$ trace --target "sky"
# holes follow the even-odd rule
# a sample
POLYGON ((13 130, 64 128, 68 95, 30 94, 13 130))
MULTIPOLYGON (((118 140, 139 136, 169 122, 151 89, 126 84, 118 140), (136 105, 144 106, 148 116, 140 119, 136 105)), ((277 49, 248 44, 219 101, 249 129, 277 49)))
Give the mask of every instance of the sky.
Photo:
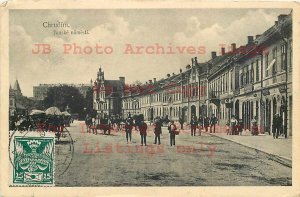
POLYGON ((105 79, 117 79, 121 76, 125 78, 126 83, 131 83, 138 80, 144 82, 154 78, 160 79, 165 78, 168 73, 178 73, 180 68, 185 68, 186 64, 191 64, 191 58, 196 57, 200 63, 210 59, 212 50, 220 54, 221 43, 227 47, 234 42, 238 46, 247 44, 247 36, 253 36, 261 34, 273 25, 279 14, 289 14, 291 10, 287 9, 127 9, 101 10, 10 10, 9 32, 10 36, 9 45, 10 67, 9 71, 11 86, 18 79, 23 95, 33 97, 33 86, 45 83, 90 83, 91 78, 94 82, 100 65, 105 73, 105 79), (168 46, 173 48, 174 54, 149 54, 144 50, 139 54, 132 54, 128 47, 142 46, 150 48, 157 45, 163 46, 166 51, 168 46), (75 44, 77 47, 92 49, 91 54, 73 54, 74 50, 73 45, 68 54, 64 53, 64 44, 75 44), (50 44, 52 53, 46 54, 33 54, 31 50, 35 50, 35 44, 50 44), (59 21, 71 25, 66 28, 44 28, 43 23, 55 23, 59 21), (87 30, 90 34, 80 35, 69 35, 72 30, 87 30), (103 48, 112 49, 112 52, 97 54, 95 48, 96 44, 102 47, 98 52, 102 52, 103 48), (68 30, 68 35, 55 35, 53 31, 68 30), (187 47, 193 47, 197 50, 188 52, 187 47), (203 51, 198 51, 198 47, 204 47, 203 51))

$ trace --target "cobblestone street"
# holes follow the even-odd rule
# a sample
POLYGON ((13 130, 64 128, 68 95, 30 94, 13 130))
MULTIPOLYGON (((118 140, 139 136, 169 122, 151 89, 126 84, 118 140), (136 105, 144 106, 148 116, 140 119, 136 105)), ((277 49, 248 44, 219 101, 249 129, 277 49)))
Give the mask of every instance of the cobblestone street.
POLYGON ((292 179, 292 171, 291 164, 284 165, 290 161, 279 162, 277 158, 262 152, 205 133, 200 136, 198 132, 194 138, 187 132, 182 132, 176 138, 176 146, 171 147, 169 144, 169 135, 166 128, 163 129, 163 135, 161 139, 161 145, 154 145, 154 135, 152 127, 148 126, 147 146, 140 146, 140 136, 138 132, 133 130, 133 139, 132 143, 127 145, 124 131, 115 133, 115 131, 110 135, 86 133, 84 122, 74 122, 68 129, 70 134, 65 137, 56 146, 56 172, 55 185, 60 186, 168 186, 225 186, 229 185, 236 186, 240 185, 247 186, 282 185, 291 185, 292 179), (70 144, 72 136, 74 147, 70 144))

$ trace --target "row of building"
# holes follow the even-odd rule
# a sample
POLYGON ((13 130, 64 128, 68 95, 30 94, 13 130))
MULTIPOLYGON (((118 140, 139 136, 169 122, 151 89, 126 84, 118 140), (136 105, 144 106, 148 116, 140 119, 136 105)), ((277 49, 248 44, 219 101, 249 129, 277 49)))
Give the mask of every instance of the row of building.
POLYGON ((120 77, 119 80, 105 80, 104 75, 104 71, 100 68, 93 86, 94 95, 93 98, 94 108, 99 114, 120 115, 125 117, 129 114, 143 114, 146 120, 150 121, 157 116, 164 117, 168 116, 169 119, 177 121, 181 118, 189 122, 193 113, 197 116, 210 116, 214 114, 218 117, 220 125, 225 125, 233 114, 237 119, 242 119, 246 128, 250 128, 252 118, 256 117, 261 132, 270 132, 272 128, 274 114, 280 114, 283 119, 283 127, 287 135, 292 135, 292 21, 292 17, 290 13, 289 15, 279 15, 273 26, 260 35, 252 36, 248 36, 248 41, 246 45, 237 47, 235 43, 231 44, 231 49, 225 52, 225 48, 221 48, 221 53, 211 52, 211 58, 208 62, 199 63, 196 57, 191 59, 191 63, 187 65, 184 69, 180 69, 179 73, 167 74, 166 78, 158 80, 154 78, 140 85, 125 85, 125 77, 120 77))

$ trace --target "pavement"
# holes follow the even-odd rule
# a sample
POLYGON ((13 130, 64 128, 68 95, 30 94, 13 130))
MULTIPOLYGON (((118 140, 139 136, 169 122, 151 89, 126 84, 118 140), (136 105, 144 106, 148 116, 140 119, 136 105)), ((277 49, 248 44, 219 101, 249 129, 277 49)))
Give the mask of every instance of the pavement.
POLYGON ((161 145, 154 144, 154 139, 153 126, 148 126, 147 133, 147 142, 148 146, 141 146, 139 132, 134 130, 132 143, 127 144, 124 131, 115 131, 108 135, 103 135, 103 131, 96 135, 92 133, 87 133, 83 122, 75 121, 71 126, 67 128, 69 132, 55 146, 55 182, 56 186, 66 186, 70 187, 75 186, 139 186, 258 186, 291 185, 292 181, 292 168, 274 156, 261 151, 238 144, 226 139, 206 133, 199 134, 198 129, 196 136, 191 136, 190 131, 187 126, 176 138, 176 146, 170 146, 169 141, 169 134, 166 127, 163 127, 161 139, 161 145))
MULTIPOLYGON (((264 134, 260 134, 256 136, 252 136, 251 132, 248 130, 244 130, 241 135, 227 135, 225 131, 224 131, 220 129, 214 133, 208 133, 208 134, 228 140, 244 146, 258 150, 266 153, 272 155, 282 158, 291 162, 292 160, 292 137, 289 136, 287 139, 283 136, 279 136, 279 138, 278 139, 274 139, 272 135, 267 134, 269 133, 264 134)), ((189 127, 185 126, 183 131, 188 132, 189 131, 189 127)), ((199 132, 198 128, 196 132, 199 132)), ((204 131, 203 129, 202 132, 204 131)))

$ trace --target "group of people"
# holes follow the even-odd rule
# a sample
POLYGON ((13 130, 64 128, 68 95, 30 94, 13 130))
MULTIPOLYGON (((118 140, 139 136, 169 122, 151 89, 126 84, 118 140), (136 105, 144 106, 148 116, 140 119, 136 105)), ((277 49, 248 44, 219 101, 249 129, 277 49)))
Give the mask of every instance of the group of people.
MULTIPOLYGON (((159 117, 156 117, 154 120, 154 132, 155 136, 154 140, 154 144, 158 144, 159 145, 161 144, 161 140, 160 137, 162 134, 162 125, 164 121, 164 120, 159 117)), ((144 145, 147 146, 146 135, 147 137, 147 129, 148 127, 144 120, 141 120, 140 124, 137 125, 140 133, 141 139, 141 145, 144 146, 144 145)), ((132 132, 133 124, 133 120, 130 115, 129 115, 125 122, 125 127, 126 137, 127 143, 130 143, 132 139, 132 132)), ((175 136, 179 134, 179 133, 175 124, 174 121, 170 121, 168 127, 168 128, 170 135, 170 144, 171 146, 175 146, 175 136)))
POLYGON ((18 115, 14 116, 11 116, 9 120, 9 129, 14 131, 18 130, 19 131, 37 131, 35 130, 44 131, 56 131, 60 130, 60 127, 65 127, 70 126, 70 123, 74 122, 70 116, 54 115, 36 115, 32 116, 28 115, 18 115))
MULTIPOLYGON (((139 131, 141 138, 141 146, 147 146, 147 132, 148 126, 145 122, 143 117, 134 118, 129 114, 126 119, 122 119, 118 117, 111 118, 105 114, 103 118, 100 119, 100 125, 96 125, 96 119, 89 116, 87 116, 85 121, 89 132, 91 128, 93 128, 93 133, 97 133, 97 127, 104 130, 104 135, 107 130, 110 135, 110 129, 117 129, 117 131, 121 131, 121 124, 124 124, 125 134, 127 143, 131 143, 132 139, 132 131, 135 127, 135 131, 139 131), (92 124, 94 127, 91 127, 92 124)), ((200 135, 203 128, 207 133, 209 127, 211 133, 216 133, 216 126, 218 123, 218 118, 214 114, 209 118, 208 116, 197 118, 194 113, 191 118, 190 124, 191 132, 191 136, 195 136, 197 127, 199 129, 200 135)), ((232 115, 230 120, 226 124, 226 131, 227 135, 242 135, 244 128, 243 119, 236 119, 234 115, 232 115)), ((160 117, 156 117, 153 121, 154 131, 154 144, 161 144, 162 127, 166 120, 160 117)), ((175 139, 179 132, 176 125, 173 121, 168 121, 167 123, 170 136, 170 145, 173 146, 175 145, 175 139)), ((274 116, 273 127, 273 136, 277 138, 281 131, 282 119, 278 114, 274 116)), ((252 135, 258 135, 259 132, 256 115, 251 121, 251 131, 252 135)), ((183 129, 183 122, 180 118, 179 122, 181 126, 181 129, 183 129)))
MULTIPOLYGON (((210 118, 206 116, 202 117, 202 116, 197 119, 197 117, 194 113, 191 118, 190 127, 191 125, 191 136, 195 136, 196 134, 196 129, 199 128, 200 136, 201 134, 201 130, 204 129, 205 129, 206 132, 208 132, 208 128, 210 128, 210 133, 215 133, 216 127, 217 122, 218 124, 218 119, 213 113, 212 116, 210 118)), ((181 129, 183 129, 184 120, 182 119, 180 119, 179 122, 181 125, 181 129)))
POLYGON ((63 132, 64 128, 70 126, 70 125, 73 121, 74 120, 70 117, 72 116, 54 115, 50 115, 41 114, 37 115, 21 115, 11 116, 9 120, 9 129, 12 131, 32 131, 55 132, 56 136, 59 140, 63 132))

